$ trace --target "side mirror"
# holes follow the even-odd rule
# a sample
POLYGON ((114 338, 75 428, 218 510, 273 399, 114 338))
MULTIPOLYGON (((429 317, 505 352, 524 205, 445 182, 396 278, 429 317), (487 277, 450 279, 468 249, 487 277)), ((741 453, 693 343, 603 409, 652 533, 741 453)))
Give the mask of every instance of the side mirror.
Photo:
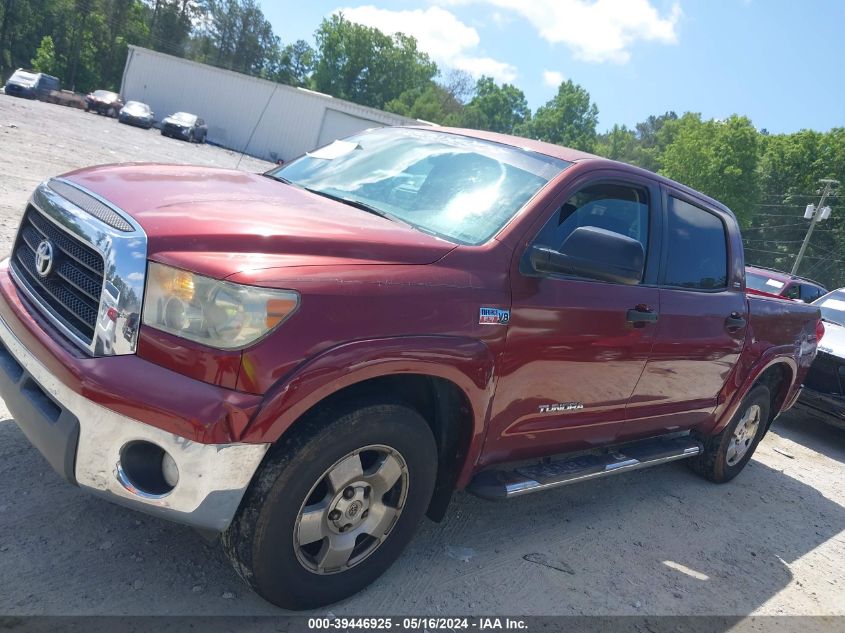
POLYGON ((540 246, 534 246, 530 253, 531 266, 536 272, 569 274, 604 281, 629 285, 634 285, 640 282, 643 274, 645 256, 643 246, 638 240, 610 231, 596 227, 587 226, 575 229, 564 242, 560 251, 540 246))

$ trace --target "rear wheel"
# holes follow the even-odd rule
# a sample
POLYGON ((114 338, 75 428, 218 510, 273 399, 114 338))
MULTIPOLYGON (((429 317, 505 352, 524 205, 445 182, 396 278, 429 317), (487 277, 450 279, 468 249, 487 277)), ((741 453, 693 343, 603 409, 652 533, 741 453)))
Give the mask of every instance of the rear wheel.
POLYGON ((748 462, 765 433, 770 414, 771 398, 769 389, 764 384, 755 387, 747 394, 730 423, 721 433, 706 440, 702 454, 686 461, 693 470, 713 482, 722 483, 729 481, 739 474, 748 462))
POLYGON ((235 520, 223 536, 224 547, 236 570, 255 591, 274 604, 291 609, 314 608, 344 599, 368 585, 389 567, 410 540, 424 514, 432 494, 437 467, 437 452, 432 433, 424 419, 415 411, 401 404, 359 405, 316 414, 299 433, 273 451, 250 486, 235 520))

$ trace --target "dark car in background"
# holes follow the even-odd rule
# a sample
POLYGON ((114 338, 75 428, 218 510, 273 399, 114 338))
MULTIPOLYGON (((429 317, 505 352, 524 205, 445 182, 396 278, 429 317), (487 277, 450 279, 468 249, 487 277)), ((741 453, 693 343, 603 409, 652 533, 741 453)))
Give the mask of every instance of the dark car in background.
POLYGON ((155 121, 155 116, 149 105, 138 101, 128 101, 120 111, 118 118, 119 122, 147 129, 151 128, 155 121))
POLYGON ((746 266, 746 292, 757 295, 799 301, 811 303, 829 291, 818 282, 784 272, 760 267, 746 266))
POLYGON ((161 127, 161 134, 165 136, 176 138, 193 142, 205 143, 207 135, 207 125, 203 119, 194 114, 183 112, 177 112, 163 119, 161 127))
POLYGON ((98 113, 112 117, 117 117, 124 105, 120 95, 114 92, 105 90, 97 90, 85 96, 86 106, 86 111, 94 111, 98 113))
POLYGON ((839 288, 816 300, 813 305, 819 307, 825 328, 824 340, 819 343, 817 355, 804 382, 804 386, 797 404, 801 411, 834 426, 845 429, 845 288, 839 288))
POLYGON ((5 94, 24 98, 44 100, 51 92, 60 90, 60 83, 58 78, 42 73, 21 69, 17 69, 8 79, 5 84, 4 89, 5 94))

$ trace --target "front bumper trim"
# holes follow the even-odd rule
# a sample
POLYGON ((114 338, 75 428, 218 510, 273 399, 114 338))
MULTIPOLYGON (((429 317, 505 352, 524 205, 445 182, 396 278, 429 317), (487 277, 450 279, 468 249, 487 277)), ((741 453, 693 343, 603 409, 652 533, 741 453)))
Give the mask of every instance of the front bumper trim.
MULTIPOLYGON (((20 341, 4 320, 0 317, 0 348, 3 396, 16 422, 31 441, 34 436, 45 437, 56 420, 67 418, 78 420, 78 437, 72 474, 78 485, 113 502, 150 514, 205 530, 220 532, 228 527, 252 478, 268 449, 269 444, 202 444, 143 423, 97 404, 69 388, 51 373, 20 341), (179 470, 179 481, 172 491, 163 496, 147 495, 121 482, 119 475, 121 448, 134 441, 146 441, 157 445, 171 455, 179 470), (51 410, 48 417, 38 402, 47 397, 59 411, 51 410)), ((66 439, 72 452, 76 434, 69 434, 66 439)), ((33 442, 44 453, 44 442, 33 442)), ((71 479, 67 466, 61 476, 71 479)), ((59 466, 53 458, 50 463, 59 471, 59 466)))

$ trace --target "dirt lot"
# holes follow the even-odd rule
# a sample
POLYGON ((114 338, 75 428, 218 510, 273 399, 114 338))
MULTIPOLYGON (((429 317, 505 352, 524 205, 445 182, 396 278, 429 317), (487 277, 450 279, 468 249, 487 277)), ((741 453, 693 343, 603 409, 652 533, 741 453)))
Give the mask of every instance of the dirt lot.
MULTIPOLYGON (((790 415, 778 421, 743 474, 731 484, 718 487, 694 476, 683 464, 671 464, 496 504, 458 493, 443 524, 426 523, 404 555, 382 579, 360 594, 325 611, 337 614, 714 614, 727 615, 772 614, 845 615, 845 432, 790 415)), ((0 614, 276 614, 280 612, 246 590, 227 563, 218 544, 207 543, 193 531, 100 501, 61 481, 26 440, 0 402, 0 614)), ((185 162, 234 167, 239 156, 219 148, 191 145, 83 112, 0 96, 0 251, 7 252, 29 193, 43 178, 85 165, 121 161, 185 162)), ((240 168, 259 171, 267 164, 245 158, 240 168)))

